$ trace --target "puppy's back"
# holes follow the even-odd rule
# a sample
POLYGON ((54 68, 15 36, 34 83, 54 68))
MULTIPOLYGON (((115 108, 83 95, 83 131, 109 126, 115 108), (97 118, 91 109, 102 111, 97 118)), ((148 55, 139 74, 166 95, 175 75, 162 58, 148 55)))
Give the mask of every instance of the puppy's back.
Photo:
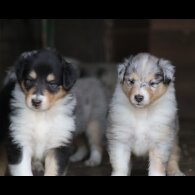
POLYGON ((106 99, 103 88, 101 83, 98 79, 94 78, 81 78, 83 79, 79 79, 75 85, 72 90, 72 93, 76 96, 77 100, 76 118, 77 124, 77 128, 80 129, 84 130, 86 128, 86 124, 93 120, 97 120, 98 121, 103 125, 105 125, 105 120, 107 108, 107 104, 106 99))

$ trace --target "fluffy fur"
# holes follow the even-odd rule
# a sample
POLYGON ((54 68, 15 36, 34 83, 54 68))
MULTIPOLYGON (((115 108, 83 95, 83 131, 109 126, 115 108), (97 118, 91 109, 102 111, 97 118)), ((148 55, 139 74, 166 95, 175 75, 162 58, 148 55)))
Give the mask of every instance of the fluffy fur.
POLYGON ((178 137, 177 108, 177 104, 175 95, 174 80, 174 68, 169 61, 163 59, 159 59, 149 54, 143 53, 136 56, 132 56, 123 63, 118 66, 118 81, 114 95, 110 107, 108 128, 107 133, 109 154, 113 170, 112 175, 115 176, 126 176, 131 174, 131 154, 133 153, 138 156, 148 155, 150 163, 149 170, 149 174, 150 176, 183 175, 180 170, 178 165, 179 157, 178 137))
MULTIPOLYGON (((95 166, 99 165, 102 161, 103 149, 103 136, 105 132, 106 117, 107 107, 106 98, 104 93, 103 88, 99 80, 95 78, 83 78, 79 79, 71 91, 77 99, 76 116, 76 139, 78 140, 78 138, 81 140, 81 135, 85 135, 89 148, 90 152, 89 153, 89 157, 85 163, 88 166, 95 166)), ((88 154, 88 150, 87 149, 85 141, 76 141, 77 149, 76 153, 70 158, 72 162, 80 161, 86 158, 88 154)))
MULTIPOLYGON (((9 165, 10 170, 13 175, 30 175, 33 173, 25 166, 30 166, 32 160, 44 161, 47 154, 50 150, 64 146, 68 146, 72 138, 72 134, 75 130, 75 125, 73 116, 72 116, 76 103, 75 99, 70 95, 60 100, 50 109, 46 112, 36 112, 26 107, 25 103, 25 96, 21 91, 19 86, 17 85, 13 93, 13 99, 11 102, 11 107, 20 109, 13 115, 11 117, 10 133, 13 139, 14 143, 23 148, 23 153, 25 153, 26 157, 21 159, 21 161, 19 165, 9 165), (28 157, 28 160, 24 159, 28 157), (22 166, 21 164, 26 164, 22 166)), ((56 174, 58 174, 57 171, 56 169, 56 174)))
MULTIPOLYGON (((10 174, 14 176, 33 176, 33 170, 44 168, 44 175, 51 176, 63 175, 69 158, 71 153, 71 147, 70 147, 75 129, 75 119, 74 114, 76 103, 76 99, 70 94, 70 90, 73 86, 76 80, 76 74, 73 66, 65 61, 62 56, 55 51, 50 49, 42 49, 44 50, 28 52, 21 55, 14 68, 8 74, 3 91, 7 91, 7 100, 8 99, 6 108, 9 118, 1 122, 4 131, 6 131, 6 144, 8 159, 8 166, 10 174)), ((4 114, 1 111, 1 116, 5 118, 4 114)), ((1 93, 1 97, 3 97, 4 93, 1 93)))

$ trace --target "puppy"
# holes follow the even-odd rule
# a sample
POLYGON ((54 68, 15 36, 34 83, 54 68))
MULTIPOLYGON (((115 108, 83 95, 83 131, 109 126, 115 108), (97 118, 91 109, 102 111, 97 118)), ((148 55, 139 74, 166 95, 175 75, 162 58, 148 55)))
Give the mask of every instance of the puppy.
POLYGON ((179 157, 178 136, 177 107, 174 84, 174 78, 175 70, 169 61, 163 59, 159 59, 147 53, 141 53, 136 56, 132 56, 123 63, 118 66, 118 83, 110 106, 108 127, 107 132, 109 154, 113 170, 112 175, 115 176, 127 176, 131 174, 131 154, 133 153, 138 156, 149 155, 149 176, 166 176, 166 174, 170 176, 179 176, 183 175, 178 166, 179 157))
POLYGON ((82 161, 87 157, 88 153, 88 148, 89 146, 89 157, 84 164, 91 167, 100 165, 102 161, 103 149, 103 138, 105 131, 106 118, 107 108, 107 104, 106 99, 103 88, 101 82, 97 79, 93 77, 79 79, 71 91, 73 95, 77 98, 76 115, 76 128, 75 143, 77 146, 77 150, 71 158, 72 162, 82 161), (87 148, 86 142, 89 143, 87 148), (86 138, 87 139, 83 139, 83 137, 86 138))
POLYGON ((23 53, 18 60, 14 68, 10 72, 5 82, 5 86, 1 93, 1 108, 3 108, 0 114, 1 132, 7 132, 5 137, 7 137, 6 143, 8 163, 9 173, 13 176, 33 176, 33 170, 40 170, 44 167, 44 176, 56 176, 65 174, 66 166, 71 153, 71 148, 70 146, 73 135, 72 135, 75 131, 75 119, 74 114, 76 103, 76 99, 69 93, 75 83, 77 78, 76 72, 71 64, 67 63, 60 54, 53 50, 49 49, 42 49, 42 50, 23 53))

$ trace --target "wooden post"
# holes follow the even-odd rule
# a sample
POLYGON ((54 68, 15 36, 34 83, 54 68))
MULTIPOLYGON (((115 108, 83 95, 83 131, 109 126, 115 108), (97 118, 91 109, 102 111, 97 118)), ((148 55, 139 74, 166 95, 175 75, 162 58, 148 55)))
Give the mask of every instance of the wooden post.
POLYGON ((54 19, 42 19, 42 44, 44 48, 47 47, 54 47, 54 41, 55 27, 55 23, 54 19))

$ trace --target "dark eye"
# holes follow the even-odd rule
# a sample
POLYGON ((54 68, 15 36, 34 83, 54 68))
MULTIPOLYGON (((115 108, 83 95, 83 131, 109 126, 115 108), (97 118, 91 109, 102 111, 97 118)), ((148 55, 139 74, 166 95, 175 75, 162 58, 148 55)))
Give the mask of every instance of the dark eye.
POLYGON ((31 88, 34 84, 34 80, 30 79, 26 79, 24 83, 27 88, 31 88))
POLYGON ((149 86, 150 85, 151 87, 155 87, 159 84, 155 82, 150 82, 149 86))
POLYGON ((127 81, 128 85, 134 85, 135 84, 135 80, 131 79, 133 80, 129 80, 127 81))
POLYGON ((55 83, 48 83, 49 88, 54 90, 58 88, 58 85, 55 83))

